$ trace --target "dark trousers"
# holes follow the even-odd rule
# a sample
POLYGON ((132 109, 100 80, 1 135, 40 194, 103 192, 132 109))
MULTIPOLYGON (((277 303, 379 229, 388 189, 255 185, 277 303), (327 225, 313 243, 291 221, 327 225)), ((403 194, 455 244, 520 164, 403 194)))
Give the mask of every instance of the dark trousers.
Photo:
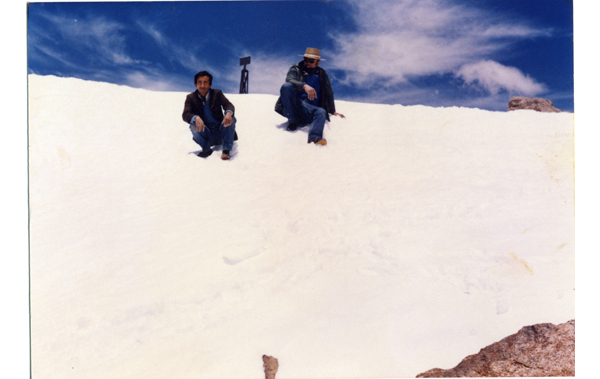
POLYGON ((322 108, 311 104, 305 99, 300 99, 301 92, 298 92, 292 83, 287 82, 281 86, 280 92, 283 108, 283 113, 290 123, 311 124, 308 139, 309 140, 313 138, 319 140, 323 138, 323 132, 326 119, 326 111, 322 108))
POLYGON ((190 129, 193 135, 194 141, 200 145, 204 151, 210 150, 211 146, 219 145, 223 144, 223 150, 232 150, 235 133, 235 128, 236 120, 234 116, 232 119, 232 124, 225 128, 223 124, 217 125, 206 125, 204 132, 197 132, 195 123, 190 123, 190 129))

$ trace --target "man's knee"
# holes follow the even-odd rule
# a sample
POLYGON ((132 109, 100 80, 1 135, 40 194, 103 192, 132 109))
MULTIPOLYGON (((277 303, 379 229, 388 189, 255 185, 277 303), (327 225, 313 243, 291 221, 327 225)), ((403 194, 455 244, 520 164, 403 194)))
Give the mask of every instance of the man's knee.
POLYGON ((288 82, 287 82, 283 84, 280 89, 280 94, 282 95, 286 93, 295 93, 296 90, 294 85, 292 83, 288 82))
POLYGON ((237 121, 235 117, 232 117, 232 121, 230 125, 225 128, 225 129, 229 131, 230 130, 231 130, 235 131, 236 125, 236 121, 237 121))
POLYGON ((325 120, 327 115, 327 113, 324 108, 319 108, 315 113, 315 118, 319 118, 325 120))
POLYGON ((201 145, 204 143, 205 139, 203 135, 195 129, 195 125, 193 128, 190 128, 192 135, 193 140, 198 144, 201 145))

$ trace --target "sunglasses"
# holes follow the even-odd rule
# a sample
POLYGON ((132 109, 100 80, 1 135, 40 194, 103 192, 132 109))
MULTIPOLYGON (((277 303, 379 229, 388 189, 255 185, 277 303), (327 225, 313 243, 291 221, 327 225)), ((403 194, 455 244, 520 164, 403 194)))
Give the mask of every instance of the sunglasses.
POLYGON ((304 62, 312 64, 316 61, 318 60, 316 59, 304 58, 304 62))

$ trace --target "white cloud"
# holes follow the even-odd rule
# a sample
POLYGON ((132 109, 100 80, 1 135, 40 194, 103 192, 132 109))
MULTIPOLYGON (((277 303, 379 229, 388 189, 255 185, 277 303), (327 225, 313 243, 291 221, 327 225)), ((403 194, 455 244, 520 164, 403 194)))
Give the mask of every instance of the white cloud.
MULTIPOLYGON (((335 33, 330 36, 335 40, 337 49, 330 64, 339 69, 349 72, 346 83, 367 86, 385 81, 389 86, 405 82, 412 77, 453 73, 466 65, 486 60, 492 59, 512 43, 520 39, 551 35, 551 31, 536 29, 521 22, 512 21, 501 15, 492 14, 484 10, 443 0, 413 0, 399 1, 349 0, 358 29, 356 33, 335 33)), ((510 82, 497 84, 504 85, 508 88, 514 87, 513 76, 505 75, 497 79, 506 78, 510 82)))
MULTIPOLYGON (((129 65, 142 63, 143 62, 132 58, 126 53, 126 43, 122 31, 126 26, 117 22, 100 17, 93 17, 86 19, 77 19, 70 17, 42 12, 38 14, 49 22, 48 28, 59 33, 64 41, 76 50, 85 55, 106 63, 121 65, 129 65)), ((56 57, 62 61, 66 59, 59 43, 45 45, 41 44, 33 46, 48 55, 56 57)), ((39 41, 53 41, 48 30, 41 30, 35 24, 32 30, 32 37, 37 37, 39 41)))
MULTIPOLYGON (((163 75, 150 75, 139 72, 133 72, 125 75, 125 85, 136 88, 142 88, 154 91, 180 91, 180 87, 177 84, 179 78, 174 78, 166 77, 163 75)), ((192 87, 193 78, 189 80, 191 89, 192 87)))
POLYGON ((484 30, 481 34, 483 37, 504 38, 512 37, 521 38, 548 37, 552 35, 552 29, 534 29, 524 25, 513 25, 495 25, 491 26, 484 30))
POLYGON ((494 61, 485 60, 477 63, 464 65, 457 71, 456 75, 461 78, 468 84, 477 84, 492 94, 496 94, 503 90, 506 90, 511 93, 529 96, 536 95, 546 91, 546 87, 528 76, 524 75, 520 70, 514 67, 508 67, 494 61))
MULTIPOLYGON (((164 55, 193 72, 191 79, 196 72, 202 69, 210 72, 215 78, 214 87, 229 93, 238 93, 241 76, 242 67, 238 65, 237 58, 227 63, 219 66, 211 64, 209 60, 203 58, 202 51, 205 47, 202 40, 193 46, 180 46, 163 33, 153 24, 145 20, 140 20, 136 23, 140 30, 152 37, 164 55)), ((223 40, 221 45, 229 51, 229 56, 236 57, 251 56, 251 64, 247 66, 249 73, 249 92, 257 94, 279 94, 279 88, 284 83, 286 74, 291 64, 297 62, 296 57, 287 57, 280 54, 273 54, 256 51, 249 51, 235 40, 223 40)), ((128 74, 128 83, 133 86, 139 86, 145 88, 162 90, 164 88, 168 89, 167 81, 152 81, 151 76, 140 73, 128 74), (149 78, 148 84, 142 85, 149 78)))
MULTIPOLYGON (((257 94, 279 94, 280 87, 285 81, 286 75, 291 65, 298 62, 294 57, 283 57, 279 55, 274 55, 257 52, 253 52, 251 59, 251 64, 247 66, 249 73, 249 92, 257 94)), ((227 76, 229 82, 239 85, 241 77, 241 72, 243 67, 240 66, 238 70, 231 71, 227 76)), ((248 56, 252 54, 242 54, 239 56, 248 56)))
POLYGON ((194 50, 188 46, 184 47, 178 45, 167 37, 153 25, 146 21, 138 21, 137 24, 141 31, 146 33, 153 38, 153 39, 160 47, 162 54, 177 62, 182 66, 194 72, 197 72, 199 67, 205 67, 210 71, 217 71, 212 67, 211 67, 204 61, 199 60, 194 53, 194 50))
MULTIPOLYGON (((351 72, 347 82, 361 85, 368 84, 379 78, 385 78, 391 86, 406 81, 411 76, 421 76, 449 72, 466 61, 465 52, 468 39, 452 41, 420 35, 412 31, 399 31, 397 32, 383 35, 371 34, 357 35, 350 39, 337 38, 337 44, 339 51, 332 63, 336 68, 351 72)), ((481 55, 485 54, 489 47, 471 45, 471 51, 481 55)))

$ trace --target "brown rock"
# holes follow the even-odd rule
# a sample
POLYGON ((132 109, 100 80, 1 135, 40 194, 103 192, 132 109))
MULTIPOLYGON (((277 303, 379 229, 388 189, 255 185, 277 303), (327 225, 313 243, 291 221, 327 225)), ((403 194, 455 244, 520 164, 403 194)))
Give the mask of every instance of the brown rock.
POLYGON ((518 96, 511 98, 508 104, 509 108, 507 111, 522 109, 531 109, 540 112, 557 113, 562 111, 554 107, 552 101, 541 98, 534 98, 518 96))
POLYGON ((278 369, 278 360, 275 358, 271 356, 263 355, 262 357, 263 361, 263 365, 265 374, 265 379, 274 379, 278 369))
POLYGON ((468 356, 458 365, 452 369, 446 370, 436 368, 417 375, 418 377, 533 377, 556 376, 575 376, 575 320, 557 326, 547 323, 524 327, 517 333, 503 339, 483 349, 477 354, 468 356))

